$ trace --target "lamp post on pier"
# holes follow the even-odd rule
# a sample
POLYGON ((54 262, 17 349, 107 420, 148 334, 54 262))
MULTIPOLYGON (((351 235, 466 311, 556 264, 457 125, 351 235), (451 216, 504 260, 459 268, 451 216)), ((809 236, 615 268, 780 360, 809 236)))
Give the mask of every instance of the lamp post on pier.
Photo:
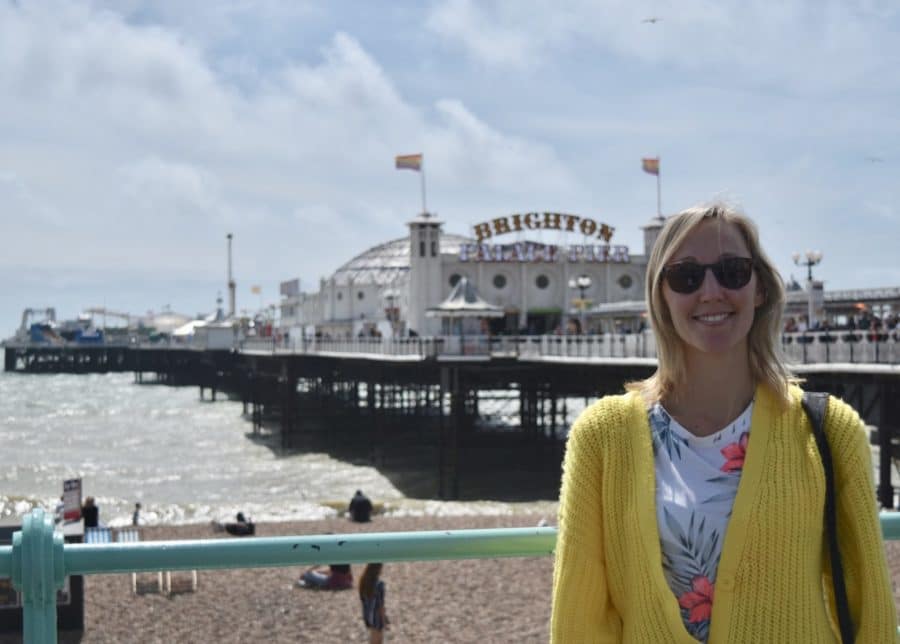
POLYGON ((393 289, 388 289, 383 294, 385 306, 385 317, 390 324, 392 337, 396 337, 398 332, 399 310, 399 292, 393 289))
POLYGON ((814 251, 808 250, 802 255, 798 252, 793 253, 792 258, 796 265, 802 267, 806 267, 808 271, 807 282, 808 308, 808 313, 807 328, 811 329, 815 321, 815 308, 814 283, 812 273, 812 267, 821 262, 823 255, 820 251, 814 251))
POLYGON ((579 276, 571 278, 568 283, 569 288, 573 290, 577 289, 579 293, 579 297, 576 303, 580 313, 579 317, 580 331, 581 335, 587 335, 586 322, 586 310, 588 301, 585 298, 585 292, 592 286, 592 280, 590 276, 583 274, 579 276))

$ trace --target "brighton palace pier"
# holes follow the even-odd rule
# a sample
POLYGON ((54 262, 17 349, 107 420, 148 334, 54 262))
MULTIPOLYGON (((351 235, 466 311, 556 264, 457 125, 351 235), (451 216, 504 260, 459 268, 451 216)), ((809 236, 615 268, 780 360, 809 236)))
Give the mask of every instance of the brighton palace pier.
MULTIPOLYGON (((626 246, 612 243, 615 230, 606 224, 576 215, 548 212, 502 216, 473 226, 473 238, 443 232, 441 220, 424 213, 408 223, 409 235, 377 245, 355 257, 320 282, 318 293, 298 293, 295 282, 282 283, 282 328, 295 329, 289 334, 324 335, 334 338, 360 335, 376 328, 384 336, 434 336, 448 332, 447 319, 437 310, 464 277, 471 290, 492 307, 488 330, 493 334, 548 334, 565 323, 575 298, 582 303, 625 303, 641 299, 648 251, 662 226, 662 218, 654 218, 644 228, 644 248, 636 255, 626 246), (580 278, 584 288, 570 288, 570 282, 580 278)), ((481 332, 476 309, 457 324, 467 331, 481 332)))
MULTIPOLYGON (((614 242, 614 229, 587 217, 547 212, 509 215, 474 225, 471 238, 442 232, 440 220, 423 214, 408 222, 408 236, 380 244, 353 258, 320 283, 317 293, 301 293, 296 280, 282 283, 282 335, 270 338, 244 338, 230 322, 199 328, 191 341, 89 346, 5 342, 5 370, 35 373, 133 371, 135 381, 198 387, 203 399, 224 395, 242 402, 254 438, 278 449, 325 450, 339 457, 371 461, 408 496, 455 498, 554 498, 558 491, 561 458, 568 427, 583 407, 598 396, 622 391, 623 383, 651 374, 656 364, 652 333, 642 329, 644 309, 642 294, 647 255, 664 221, 654 217, 643 227, 644 245, 639 254, 614 242)), ((900 344, 897 330, 784 333, 783 348, 810 390, 828 391, 849 401, 863 416, 879 449, 879 499, 886 508, 896 505, 891 473, 900 422, 900 344)), ((789 292, 788 310, 836 319, 865 309, 883 314, 900 310, 900 288, 831 292, 789 292)))

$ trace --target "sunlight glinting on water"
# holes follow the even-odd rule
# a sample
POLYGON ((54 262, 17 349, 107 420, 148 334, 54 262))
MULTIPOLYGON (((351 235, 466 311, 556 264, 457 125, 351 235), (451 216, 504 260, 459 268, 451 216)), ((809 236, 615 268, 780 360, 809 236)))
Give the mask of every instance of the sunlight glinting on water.
POLYGON ((37 505, 52 509, 61 493, 63 479, 82 477, 83 494, 94 496, 101 510, 101 521, 113 526, 129 524, 134 503, 140 500, 145 523, 188 523, 231 520, 239 509, 257 521, 315 519, 335 515, 358 488, 382 505, 385 513, 400 515, 433 514, 474 515, 529 511, 549 515, 555 512, 553 503, 444 502, 407 499, 373 467, 342 462, 322 453, 281 454, 247 437, 252 425, 242 417, 242 404, 221 398, 215 403, 200 400, 197 387, 171 387, 134 384, 131 374, 81 375, 30 375, 4 373, 0 375, 0 433, 4 466, 0 472, 0 518, 22 515, 37 505))

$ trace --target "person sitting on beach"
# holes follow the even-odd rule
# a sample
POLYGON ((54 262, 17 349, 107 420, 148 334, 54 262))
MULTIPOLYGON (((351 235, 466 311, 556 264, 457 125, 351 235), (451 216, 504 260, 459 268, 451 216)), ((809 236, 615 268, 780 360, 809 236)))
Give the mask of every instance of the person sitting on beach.
POLYGON ((85 528, 96 528, 99 524, 99 509, 92 496, 87 496, 81 510, 85 528))
POLYGON ((380 578, 383 565, 379 563, 369 563, 365 568, 359 584, 359 594, 362 606, 362 611, 364 623, 369 633, 369 644, 379 644, 383 643, 384 632, 389 622, 385 610, 385 584, 380 578))
POLYGON ((361 490, 357 490, 351 500, 348 509, 351 520, 355 522, 369 522, 371 519, 371 515, 373 507, 370 499, 363 494, 361 490))
POLYGON ((303 573, 297 583, 298 586, 305 588, 331 590, 341 590, 348 589, 353 587, 353 578, 351 568, 349 564, 331 564, 327 573, 321 570, 322 566, 317 565, 310 568, 303 573))
POLYGON ((56 523, 62 522, 64 519, 65 505, 64 500, 64 496, 60 496, 59 500, 56 504, 54 512, 54 519, 56 523))
POLYGON ((236 516, 236 523, 226 523, 224 527, 227 533, 237 536, 251 536, 255 534, 255 526, 253 522, 245 517, 245 516, 242 512, 238 512, 236 516))

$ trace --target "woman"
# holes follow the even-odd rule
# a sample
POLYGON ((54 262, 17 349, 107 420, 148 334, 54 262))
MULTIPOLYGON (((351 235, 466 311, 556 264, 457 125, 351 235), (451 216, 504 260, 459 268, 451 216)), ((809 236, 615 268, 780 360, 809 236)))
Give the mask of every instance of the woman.
POLYGON ((385 610, 385 584, 380 578, 382 563, 369 563, 365 568, 359 583, 359 594, 362 605, 363 620, 368 631, 370 644, 381 644, 388 621, 385 610))
MULTIPOLYGON (((822 587, 831 588, 823 530, 824 472, 811 429, 800 402, 802 394, 779 355, 778 339, 785 296, 781 278, 760 248, 755 224, 730 206, 718 204, 685 210, 666 221, 647 265, 647 300, 658 353, 658 369, 649 379, 629 385, 627 394, 603 398, 582 413, 569 434, 561 495, 553 597, 552 640, 560 642, 765 642, 769 643, 834 642, 833 605, 827 606, 822 587)), ((827 409, 826 432, 833 454, 841 551, 857 642, 894 642, 896 618, 876 508, 867 435, 858 415, 846 404, 832 397, 827 409)))

